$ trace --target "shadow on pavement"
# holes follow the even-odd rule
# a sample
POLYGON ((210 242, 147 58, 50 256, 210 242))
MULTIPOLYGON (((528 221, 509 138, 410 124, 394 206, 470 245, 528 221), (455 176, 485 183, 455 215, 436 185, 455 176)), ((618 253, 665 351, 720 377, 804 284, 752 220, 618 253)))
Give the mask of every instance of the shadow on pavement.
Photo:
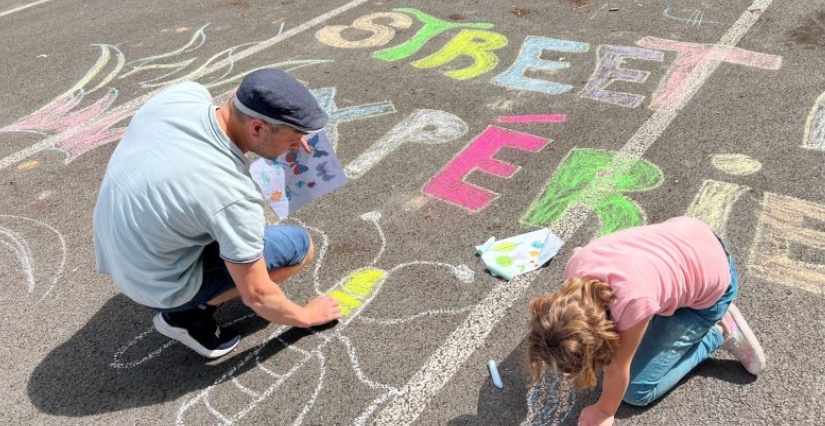
POLYGON ((746 385, 752 383, 756 380, 756 376, 749 374, 739 362, 734 360, 725 360, 710 358, 700 364, 686 376, 669 392, 649 405, 644 407, 635 406, 624 403, 620 406, 616 416, 619 419, 626 419, 642 414, 658 405, 661 401, 665 399, 670 392, 677 389, 692 378, 696 376, 715 378, 730 383, 740 385, 746 385))
MULTIPOLYGON (((526 341, 522 342, 503 362, 497 364, 504 383, 504 389, 498 389, 494 387, 491 380, 486 380, 479 392, 477 407, 477 415, 465 415, 454 418, 447 425, 452 426, 477 426, 542 425, 548 424, 565 426, 577 424, 578 417, 582 409, 598 400, 599 391, 580 391, 562 392, 552 378, 538 385, 539 389, 543 384, 547 390, 528 392, 529 373, 524 363, 526 341), (528 399, 534 400, 533 414, 528 418, 528 399)), ((732 360, 708 359, 686 376, 674 389, 678 389, 682 384, 695 376, 711 377, 739 385, 745 385, 755 381, 755 377, 746 372, 739 362, 732 360)), ((616 415, 617 419, 627 419, 641 414, 654 407, 668 395, 645 407, 638 407, 622 403, 616 415)))
MULTIPOLYGON (((232 353, 218 360, 208 360, 180 344, 170 344, 159 356, 151 357, 152 353, 170 342, 154 330, 151 324, 152 312, 134 303, 121 294, 109 300, 75 335, 48 354, 34 370, 28 384, 29 398, 36 407, 45 413, 62 416, 84 416, 158 404, 177 399, 184 394, 210 386, 224 373, 237 366, 238 362, 255 349, 232 353), (137 339, 136 345, 128 346, 137 339)), ((231 320, 249 315, 251 311, 239 302, 234 301, 223 305, 217 312, 218 323, 225 324, 231 320)), ((268 326, 268 322, 252 314, 249 318, 231 326, 245 337, 268 326)), ((291 328, 280 335, 282 339, 291 344, 313 333, 305 329, 291 328)), ((258 355, 264 360, 279 353, 285 347, 276 341, 270 341, 258 355)), ((234 373, 238 375, 255 366, 255 362, 249 362, 234 373)))
POLYGON ((527 414, 527 406, 526 399, 529 374, 524 362, 524 355, 527 342, 523 341, 503 362, 496 363, 504 385, 503 389, 496 388, 489 377, 484 383, 479 391, 477 416, 465 415, 454 418, 448 422, 448 426, 470 426, 487 425, 492 426, 519 425, 525 418, 527 414))

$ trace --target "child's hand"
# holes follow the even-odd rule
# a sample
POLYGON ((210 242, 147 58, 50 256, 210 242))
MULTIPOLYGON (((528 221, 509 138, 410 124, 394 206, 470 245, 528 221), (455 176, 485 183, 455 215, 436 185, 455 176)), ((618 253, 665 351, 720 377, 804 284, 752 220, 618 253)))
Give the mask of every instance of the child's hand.
POLYGON ((579 417, 578 426, 613 426, 614 416, 605 413, 594 404, 587 407, 582 411, 579 417))

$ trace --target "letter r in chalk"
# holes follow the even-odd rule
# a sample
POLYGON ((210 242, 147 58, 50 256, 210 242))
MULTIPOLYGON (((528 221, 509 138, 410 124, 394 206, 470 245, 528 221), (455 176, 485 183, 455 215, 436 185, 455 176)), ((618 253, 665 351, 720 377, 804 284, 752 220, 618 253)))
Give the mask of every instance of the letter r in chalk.
POLYGON ((487 207, 498 195, 490 190, 468 183, 463 178, 477 169, 491 175, 506 178, 512 177, 518 171, 520 167, 493 158, 496 153, 504 147, 509 147, 523 151, 534 152, 540 151, 550 140, 527 134, 490 126, 472 142, 423 188, 423 192, 427 194, 464 208, 473 212, 477 212, 487 207))

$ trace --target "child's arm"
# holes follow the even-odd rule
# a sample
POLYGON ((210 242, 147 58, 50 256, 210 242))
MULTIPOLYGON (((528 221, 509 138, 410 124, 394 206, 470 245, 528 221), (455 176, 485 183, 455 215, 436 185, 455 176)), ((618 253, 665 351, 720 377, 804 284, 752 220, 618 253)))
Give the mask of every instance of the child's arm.
POLYGON ((601 397, 597 403, 598 408, 604 413, 610 416, 615 414, 622 400, 627 388, 630 378, 630 368, 633 357, 643 337, 649 321, 649 318, 620 333, 619 347, 610 364, 604 367, 604 378, 601 397))

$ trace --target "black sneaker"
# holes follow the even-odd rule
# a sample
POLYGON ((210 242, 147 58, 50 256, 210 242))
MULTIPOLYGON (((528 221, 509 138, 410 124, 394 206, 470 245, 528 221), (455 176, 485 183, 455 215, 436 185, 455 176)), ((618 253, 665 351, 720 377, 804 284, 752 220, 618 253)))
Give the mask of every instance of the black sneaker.
POLYGON ((232 351, 240 343, 240 335, 230 330, 221 330, 214 318, 216 307, 201 305, 200 307, 180 312, 160 313, 154 317, 153 323, 158 332, 168 337, 178 341, 205 357, 212 359, 218 358, 232 351))

